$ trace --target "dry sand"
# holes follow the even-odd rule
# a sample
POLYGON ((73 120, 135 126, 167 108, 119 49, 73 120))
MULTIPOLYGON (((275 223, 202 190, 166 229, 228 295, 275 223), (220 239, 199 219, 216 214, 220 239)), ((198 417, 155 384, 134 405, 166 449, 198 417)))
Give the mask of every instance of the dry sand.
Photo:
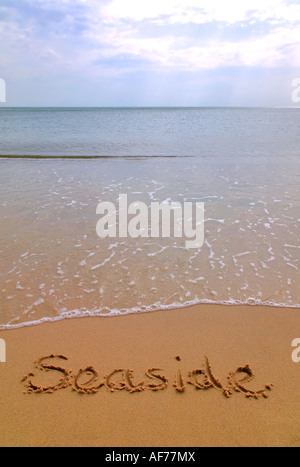
POLYGON ((0 446, 68 446, 145 447, 254 446, 300 446, 300 365, 291 361, 292 341, 300 335, 300 310, 263 307, 233 307, 201 305, 185 309, 110 318, 92 318, 74 319, 14 330, 0 331, 0 338, 5 339, 7 348, 7 363, 0 365, 0 388, 1 408, 0 446), (36 369, 34 365, 38 358, 61 354, 69 360, 49 359, 41 363, 72 371, 67 387, 50 393, 30 392, 37 387, 56 386, 65 374, 52 370, 47 372, 36 369), (86 389, 96 387, 96 382, 83 386, 91 376, 84 374, 76 380, 77 388, 86 388, 83 394, 71 389, 79 370, 93 366, 99 374, 99 383, 115 370, 124 369, 126 373, 117 373, 106 380, 110 387, 104 386, 90 395, 86 389), (135 385, 144 380, 141 391, 117 390, 123 377, 130 390, 129 380, 135 385), (151 374, 165 376, 169 381, 166 388, 163 379, 149 379, 144 373, 153 367, 161 370, 151 374), (255 376, 251 382, 241 383, 250 397, 245 397, 244 390, 235 383, 243 379, 250 379, 251 370, 245 366, 249 365, 255 376), (188 380, 202 385, 206 382, 208 389, 196 389, 188 380), (192 370, 202 370, 205 374, 188 375, 192 370), (227 379, 240 366, 244 370, 227 379), (179 390, 184 383, 181 393, 172 385, 176 379, 179 390), (22 378, 32 372, 36 374, 21 382, 22 378), (152 392, 156 385, 165 389, 152 392), (265 385, 274 384, 271 391, 265 385), (207 355, 210 365, 204 360, 207 355))

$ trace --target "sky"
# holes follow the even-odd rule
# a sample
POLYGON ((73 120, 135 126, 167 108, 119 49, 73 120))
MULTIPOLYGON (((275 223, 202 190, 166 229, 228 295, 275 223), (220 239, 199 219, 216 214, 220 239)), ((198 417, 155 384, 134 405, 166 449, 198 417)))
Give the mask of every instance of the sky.
POLYGON ((293 90, 292 83, 300 77, 300 0, 0 0, 0 78, 6 82, 6 103, 0 106, 170 106, 293 106, 292 94, 293 90))

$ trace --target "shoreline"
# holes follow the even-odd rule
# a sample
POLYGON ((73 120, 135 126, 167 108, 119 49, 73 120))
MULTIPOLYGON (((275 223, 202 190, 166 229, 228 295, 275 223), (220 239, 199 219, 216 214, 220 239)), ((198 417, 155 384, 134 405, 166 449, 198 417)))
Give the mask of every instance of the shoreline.
POLYGON ((0 446, 105 446, 133 447, 268 446, 300 446, 299 396, 300 366, 292 361, 292 342, 300 334, 300 315, 298 309, 263 306, 237 305, 231 306, 202 304, 180 309, 117 316, 110 320, 98 317, 66 319, 50 323, 0 331, 0 337, 6 341, 7 362, 0 365, 1 419, 0 446), (224 391, 230 384, 230 377, 235 379, 228 398, 224 391), (70 381, 64 386, 64 371, 70 375, 70 381), (35 393, 33 387, 54 389, 35 393), (42 360, 52 355, 59 355, 59 358, 42 360), (39 360, 39 370, 34 366, 39 360))
POLYGON ((19 324, 12 324, 0 325, 0 332, 8 331, 36 326, 40 326, 44 324, 49 324, 69 320, 91 318, 89 319, 100 318, 115 318, 133 315, 140 315, 177 310, 190 309, 196 307, 210 306, 211 307, 225 307, 254 308, 258 307, 263 309, 266 308, 292 310, 300 310, 300 305, 298 304, 293 305, 277 304, 270 302, 262 303, 253 299, 253 303, 247 302, 240 303, 238 302, 220 302, 206 301, 194 303, 187 303, 180 306, 167 306, 163 308, 141 310, 139 309, 125 312, 117 311, 112 311, 108 314, 102 313, 96 314, 94 315, 87 312, 87 314, 78 312, 78 315, 67 315, 74 312, 72 311, 53 318, 48 317, 42 318, 40 320, 24 322, 19 324))

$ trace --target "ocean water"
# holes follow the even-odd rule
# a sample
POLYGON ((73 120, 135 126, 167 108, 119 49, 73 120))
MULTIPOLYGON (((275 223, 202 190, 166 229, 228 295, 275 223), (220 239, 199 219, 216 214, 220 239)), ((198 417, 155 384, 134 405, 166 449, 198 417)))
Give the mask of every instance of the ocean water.
POLYGON ((71 317, 100 315, 105 316, 176 308, 199 303, 241 304, 300 307, 299 268, 300 250, 299 233, 300 211, 299 181, 300 133, 300 109, 163 108, 137 109, 1 109, 0 113, 0 326, 4 329, 71 317), (152 202, 203 202, 205 207, 205 240, 202 248, 186 249, 185 238, 99 238, 96 232, 97 216, 96 209, 99 202, 113 202, 118 212, 119 194, 127 194, 129 204, 141 200, 150 208, 152 202))

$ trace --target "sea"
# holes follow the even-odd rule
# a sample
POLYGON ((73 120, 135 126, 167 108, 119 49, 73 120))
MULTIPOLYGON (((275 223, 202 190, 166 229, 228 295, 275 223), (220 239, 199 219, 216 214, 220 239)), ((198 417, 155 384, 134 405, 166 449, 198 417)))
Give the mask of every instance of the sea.
POLYGON ((296 308, 300 308, 299 266, 300 252, 300 108, 4 108, 0 110, 0 329, 15 328, 68 318, 88 316, 112 316, 179 308, 208 303, 226 305, 244 304, 296 308), (187 248, 186 239, 171 232, 169 236, 122 236, 99 237, 96 227, 100 217, 97 210, 98 203, 109 203, 115 207, 116 218, 120 215, 120 195, 127 195, 128 203, 144 203, 150 210, 153 203, 171 204, 204 203, 204 240, 200 246, 187 248))

